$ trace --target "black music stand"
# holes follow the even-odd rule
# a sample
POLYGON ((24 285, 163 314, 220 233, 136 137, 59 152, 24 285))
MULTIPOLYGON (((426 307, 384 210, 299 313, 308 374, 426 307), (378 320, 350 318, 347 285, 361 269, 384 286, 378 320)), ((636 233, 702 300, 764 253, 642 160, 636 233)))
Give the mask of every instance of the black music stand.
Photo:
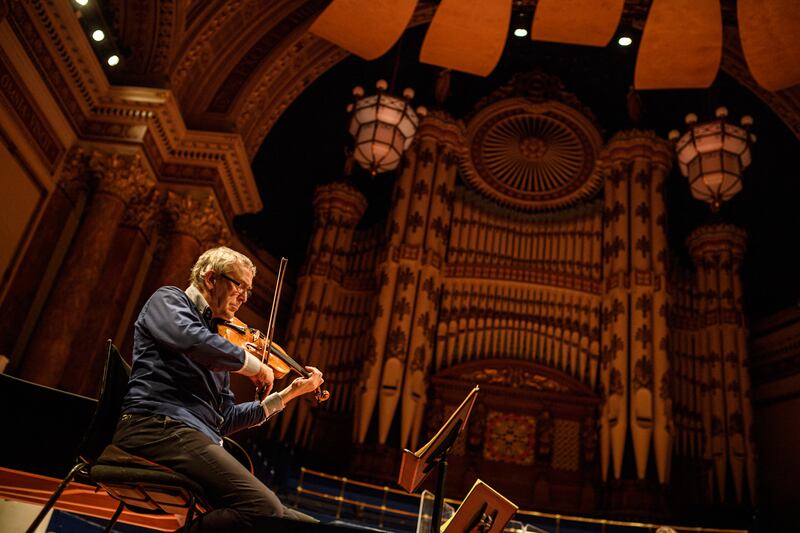
POLYGON ((518 509, 517 506, 479 479, 474 484, 464 501, 451 518, 443 527, 442 533, 501 533, 518 509))
POLYGON ((480 387, 476 386, 467 396, 430 441, 416 452, 404 450, 398 480, 398 484, 409 492, 415 492, 434 468, 438 466, 438 476, 431 521, 431 533, 439 533, 447 465, 447 454, 466 424, 472 408, 476 399, 480 387))

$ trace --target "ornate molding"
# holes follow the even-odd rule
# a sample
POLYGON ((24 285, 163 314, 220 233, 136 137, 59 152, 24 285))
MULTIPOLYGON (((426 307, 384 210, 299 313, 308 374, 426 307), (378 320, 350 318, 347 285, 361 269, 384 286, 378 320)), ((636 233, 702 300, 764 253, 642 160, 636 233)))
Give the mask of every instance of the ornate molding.
MULTIPOLYGON (((248 154, 252 158, 264 139, 280 116, 306 87, 349 54, 339 48, 306 33, 287 38, 271 52, 272 60, 268 66, 261 65, 244 88, 245 93, 238 97, 240 104, 233 107, 230 117, 244 136, 248 154), (303 57, 302 52, 313 46, 314 52, 303 57)), ((753 92, 775 111, 800 140, 800 86, 775 93, 771 93, 758 87, 750 75, 738 46, 738 34, 733 27, 726 26, 723 56, 721 68, 753 92)), ((409 25, 411 27, 429 22, 437 6, 420 3, 409 25)), ((625 8, 625 19, 634 21, 641 28, 647 15, 648 7, 629 3, 625 8)), ((735 20, 735 13, 731 12, 730 17, 735 20)))
POLYGON ((183 96, 189 75, 196 64, 206 58, 210 50, 212 38, 238 13, 261 3, 256 0, 242 1, 235 1, 225 2, 216 9, 213 16, 202 29, 186 47, 177 64, 170 74, 172 88, 176 94, 183 96))
POLYGON ((555 393, 561 395, 568 395, 574 398, 584 397, 593 401, 597 398, 588 387, 569 375, 553 369, 527 361, 515 360, 490 359, 465 363, 448 368, 433 377, 436 382, 446 381, 452 383, 465 383, 483 385, 491 387, 495 386, 518 391, 523 394, 538 393, 555 393))
POLYGON ((415 141, 417 143, 421 140, 427 138, 432 138, 438 143, 460 152, 465 149, 466 137, 466 130, 463 121, 455 119, 445 112, 440 110, 431 110, 420 122, 415 141))
POLYGON ((174 181, 170 169, 179 168, 181 177, 178 181, 210 185, 216 190, 229 216, 261 210, 262 205, 241 137, 236 134, 216 133, 187 130, 178 106, 171 92, 160 89, 125 87, 110 87, 81 29, 69 3, 52 0, 32 0, 28 2, 15 1, 11 3, 9 18, 14 31, 25 47, 35 65, 78 134, 85 139, 141 145, 159 178, 165 181, 174 181))
POLYGON ((167 191, 164 200, 165 225, 163 233, 180 233, 188 235, 194 238, 200 243, 206 245, 218 245, 228 241, 229 237, 225 220, 220 211, 217 203, 213 195, 198 198, 189 194, 184 194, 172 191, 167 191))
POLYGON ((94 151, 89 158, 88 167, 97 179, 96 193, 109 194, 115 196, 127 204, 135 198, 141 198, 149 196, 156 184, 156 180, 151 176, 149 171, 143 163, 142 156, 138 153, 131 156, 125 156, 94 151))
POLYGON ((367 208, 367 201, 365 196, 354 187, 344 182, 333 182, 316 188, 313 200, 314 211, 316 219, 326 224, 330 222, 350 228, 354 228, 360 220, 367 208))
MULTIPOLYGON (((249 156, 254 157, 263 140, 283 113, 306 88, 322 75, 349 55, 346 51, 337 46, 307 32, 304 27, 294 32, 291 37, 284 40, 279 48, 271 52, 271 61, 261 64, 248 83, 243 94, 239 96, 232 109, 231 116, 238 131, 242 133, 249 156)), ((437 5, 419 3, 408 27, 413 27, 431 21, 437 5)))
MULTIPOLYGON (((305 32, 310 24, 324 8, 327 0, 306 0, 299 2, 275 2, 259 3, 258 7, 266 6, 270 9, 262 9, 260 13, 252 13, 251 18, 258 20, 259 28, 267 29, 255 40, 251 34, 246 42, 238 43, 236 39, 230 39, 233 46, 238 44, 247 51, 235 61, 230 61, 220 66, 218 79, 208 81, 216 86, 216 90, 212 88, 200 98, 194 97, 191 102, 197 102, 202 105, 193 105, 189 112, 193 115, 197 113, 229 113, 237 98, 252 76, 287 35, 297 32, 305 32)), ((229 29, 228 34, 236 35, 242 33, 236 20, 236 26, 229 29)), ((192 93, 200 93, 195 86, 192 93)), ((232 53, 241 53, 240 49, 232 53)))
POLYGON ((702 261, 703 256, 709 254, 730 253, 734 256, 742 257, 746 248, 747 235, 746 231, 731 224, 713 224, 699 227, 690 234, 686 242, 692 257, 698 262, 702 261))
POLYGON ((74 203, 80 195, 88 192, 91 188, 90 177, 87 171, 88 154, 81 146, 75 146, 66 155, 60 174, 58 185, 74 203))
POLYGON ((157 225, 163 194, 154 188, 149 195, 134 197, 128 205, 123 218, 121 225, 139 229, 145 237, 149 239, 152 235, 157 225))
POLYGON ((590 107, 585 105, 573 94, 568 91, 561 80, 557 77, 546 73, 540 70, 529 72, 516 73, 508 82, 477 102, 474 108, 474 114, 478 114, 484 109, 498 103, 509 99, 520 98, 532 102, 540 103, 554 101, 561 103, 572 108, 591 122, 592 127, 599 129, 594 113, 590 107))
POLYGON ((571 105, 564 104, 554 98, 567 98, 562 94, 553 94, 552 99, 546 99, 550 93, 546 91, 516 91, 513 84, 508 91, 496 91, 470 120, 467 129, 468 148, 461 156, 460 166, 465 180, 475 189, 485 196, 499 203, 527 211, 549 210, 568 206, 595 195, 603 181, 595 169, 595 162, 603 140, 591 119, 571 105), (518 96, 495 100, 496 93, 530 93, 534 96, 518 96))
POLYGON ((175 36, 178 32, 179 18, 184 11, 183 2, 176 0, 161 0, 157 2, 127 2, 123 0, 113 0, 105 2, 112 15, 111 25, 132 52, 126 59, 126 72, 133 72, 138 75, 144 75, 151 80, 156 76, 165 76, 169 67, 169 60, 176 42, 175 36))
POLYGON ((652 131, 644 131, 635 129, 616 132, 601 152, 598 164, 605 171, 609 166, 617 164, 626 164, 632 160, 640 158, 649 160, 653 163, 662 166, 667 172, 672 166, 674 151, 672 145, 666 140, 659 137, 652 131))
POLYGON ((458 376, 459 379, 480 384, 488 384, 508 387, 529 389, 538 391, 555 392, 567 392, 571 390, 551 378, 526 369, 510 367, 501 367, 487 368, 466 372, 458 376))
POLYGON ((270 62, 262 66, 258 76, 259 82, 244 97, 240 96, 233 108, 232 113, 236 129, 242 133, 248 155, 252 160, 267 134, 283 113, 312 82, 349 55, 346 51, 305 31, 270 62), (302 78, 297 78, 297 72, 303 72, 302 78))
POLYGON ((20 80, 5 53, 0 50, 0 101, 17 119, 21 127, 29 134, 42 157, 49 164, 49 171, 53 171, 64 153, 65 149, 49 122, 43 115, 37 104, 30 98, 28 90, 20 80))

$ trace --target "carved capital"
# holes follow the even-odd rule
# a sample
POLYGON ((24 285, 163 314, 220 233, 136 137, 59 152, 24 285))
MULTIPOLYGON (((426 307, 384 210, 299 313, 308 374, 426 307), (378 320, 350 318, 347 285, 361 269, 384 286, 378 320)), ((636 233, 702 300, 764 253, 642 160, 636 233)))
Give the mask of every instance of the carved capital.
POLYGON ((744 254, 747 238, 747 231, 730 224, 713 224, 700 227, 693 231, 687 239, 687 245, 693 258, 698 265, 705 264, 710 257, 715 257, 723 253, 729 254, 737 263, 744 254))
POLYGON ((127 206, 123 219, 122 225, 134 228, 138 228, 146 237, 150 237, 157 224, 162 202, 163 194, 156 189, 152 189, 149 195, 134 197, 127 206))
POLYGON ((89 155, 80 147, 75 147, 69 151, 65 159, 58 185, 70 199, 74 202, 80 194, 87 192, 91 189, 90 174, 87 172, 89 155))
POLYGON ((147 197, 157 183, 143 163, 141 154, 137 153, 131 156, 116 154, 109 154, 96 151, 91 154, 88 165, 97 180, 96 193, 116 196, 126 204, 130 203, 135 198, 142 198, 147 197))
POLYGON ((662 167, 665 173, 672 167, 673 149, 669 142, 659 137, 652 131, 635 130, 621 131, 614 135, 601 152, 598 164, 599 168, 604 168, 615 163, 623 161, 628 162, 638 159, 647 159, 654 165, 662 167))
POLYGON ((429 139, 441 145, 450 155, 453 151, 460 152, 466 149, 466 128, 462 121, 455 119, 445 112, 438 110, 433 110, 421 120, 417 134, 418 144, 425 140, 429 139))
POLYGON ((356 188, 344 182, 334 182, 319 187, 315 190, 313 202, 315 216, 320 224, 324 225, 330 223, 352 228, 357 225, 367 208, 367 200, 356 188))
POLYGON ((217 245, 227 242, 229 238, 229 233, 224 219, 213 195, 198 198, 188 194, 183 194, 172 191, 167 191, 164 204, 165 214, 165 233, 181 233, 189 235, 205 245, 217 245))

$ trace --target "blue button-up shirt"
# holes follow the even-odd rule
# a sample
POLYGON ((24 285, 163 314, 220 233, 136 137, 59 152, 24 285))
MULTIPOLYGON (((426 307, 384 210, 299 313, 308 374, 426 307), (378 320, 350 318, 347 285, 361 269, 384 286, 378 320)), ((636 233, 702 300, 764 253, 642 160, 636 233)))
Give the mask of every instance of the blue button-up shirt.
POLYGON ((230 372, 239 370, 244 366, 245 354, 243 349, 231 343, 211 330, 209 306, 198 291, 191 286, 186 292, 176 287, 162 287, 154 293, 142 308, 134 327, 134 344, 131 376, 128 391, 123 401, 122 413, 170 416, 205 434, 215 442, 221 443, 221 437, 241 429, 262 423, 267 419, 267 411, 270 415, 284 407, 277 393, 269 396, 264 407, 257 401, 236 404, 230 388, 230 372))

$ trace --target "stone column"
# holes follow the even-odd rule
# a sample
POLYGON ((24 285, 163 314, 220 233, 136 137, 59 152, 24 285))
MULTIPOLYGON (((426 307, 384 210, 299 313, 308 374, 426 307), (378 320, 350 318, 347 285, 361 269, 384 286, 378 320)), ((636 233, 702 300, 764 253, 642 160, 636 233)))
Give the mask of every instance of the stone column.
POLYGON ((456 173, 457 151, 462 144, 463 127, 443 113, 436 112, 424 118, 420 125, 414 145, 406 154, 405 163, 396 183, 393 203, 387 226, 387 244, 379 269, 379 292, 369 354, 361 378, 361 392, 356 410, 356 441, 363 443, 378 402, 378 442, 384 445, 398 405, 402 397, 401 446, 409 442, 412 434, 418 434, 425 400, 426 372, 433 354, 434 334, 445 243, 448 235, 452 206, 452 191, 456 173))
MULTIPOLYGON (((342 297, 341 285, 345 271, 347 257, 350 253, 354 230, 367 208, 366 198, 350 184, 343 182, 336 182, 316 188, 314 198, 315 226, 305 263, 300 271, 286 345, 287 352, 301 364, 315 366, 324 372, 329 360, 325 342, 329 332, 336 328, 331 322, 332 310, 338 308, 342 297)), ((298 442, 306 440, 310 429, 310 402, 301 400, 288 406, 281 419, 281 439, 285 436, 291 422, 296 419, 294 440, 298 442)))
MULTIPOLYGON (((204 250, 224 243, 228 234, 227 225, 214 196, 206 191, 186 192, 167 191, 157 205, 159 211, 155 216, 156 225, 153 238, 157 240, 153 257, 143 283, 133 315, 133 321, 148 298, 160 287, 170 285, 183 289, 188 287, 191 267, 204 250)), ((128 327, 122 347, 122 353, 130 354, 133 346, 133 322, 128 327)))
POLYGON ((664 212, 663 182, 670 168, 672 153, 669 144, 650 133, 632 131, 616 134, 605 148, 601 164, 606 177, 605 242, 606 277, 604 290, 603 377, 604 402, 601 415, 601 441, 603 477, 607 476, 609 452, 613 461, 614 477, 620 479, 627 430, 630 426, 638 479, 644 479, 652 438, 660 483, 667 483, 672 435, 671 394, 667 348, 666 243, 664 212))
POLYGON ((747 357, 747 332, 743 317, 740 269, 746 241, 746 233, 737 227, 721 224, 697 228, 686 241, 697 266, 703 328, 699 334, 705 338, 704 351, 697 355, 706 358, 709 376, 710 417, 706 417, 706 456, 712 460, 720 500, 725 501, 727 466, 731 471, 737 502, 742 500, 744 475, 748 478, 751 502, 755 501, 755 454, 752 437, 752 409, 747 357))
POLYGON ((87 164, 96 186, 93 196, 68 252, 35 333, 27 349, 21 374, 23 378, 46 385, 73 391, 78 387, 77 383, 65 382, 61 379, 67 366, 85 367, 86 360, 84 355, 71 353, 71 344, 88 308, 92 305, 92 294, 98 282, 118 226, 124 214, 126 205, 133 197, 144 195, 156 184, 142 163, 140 154, 132 156, 112 155, 96 152, 90 156, 87 164))
POLYGON ((69 382, 81 383, 77 389, 80 394, 92 397, 97 395, 105 358, 105 340, 112 339, 119 347, 122 340, 115 337, 120 329, 120 322, 130 299, 137 301, 140 295, 134 289, 144 262, 145 253, 153 237, 159 205, 160 193, 153 189, 148 195, 133 198, 128 205, 122 221, 117 231, 99 282, 93 292, 92 300, 96 305, 89 307, 71 348, 72 353, 85 355, 89 361, 84 369, 68 365, 64 376, 69 382))
POLYGON ((213 194, 201 193, 197 194, 168 191, 165 198, 161 232, 162 236, 154 266, 148 274, 148 281, 145 286, 149 291, 146 297, 161 286, 172 285, 184 288, 188 286, 190 270, 196 260, 205 249, 222 244, 228 232, 226 223, 213 194))

